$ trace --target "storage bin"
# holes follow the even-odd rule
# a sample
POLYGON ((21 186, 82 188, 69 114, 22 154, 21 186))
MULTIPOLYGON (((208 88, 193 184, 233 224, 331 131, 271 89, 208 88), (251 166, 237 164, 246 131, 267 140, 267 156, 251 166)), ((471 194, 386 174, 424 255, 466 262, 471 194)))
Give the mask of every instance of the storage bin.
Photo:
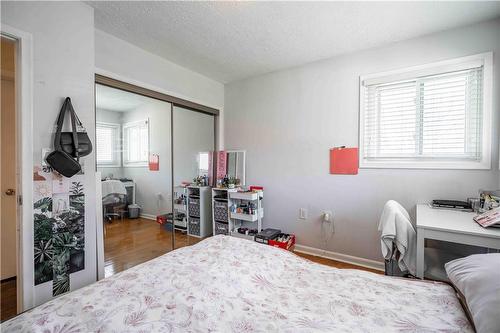
POLYGON ((188 223, 188 233, 192 235, 200 236, 200 219, 198 218, 194 218, 190 217, 188 223))
POLYGON ((189 198, 189 205, 188 209, 189 211, 189 215, 192 216, 199 217, 200 215, 200 200, 198 199, 189 198))
POLYGON ((214 218, 216 221, 227 222, 228 220, 228 211, 227 202, 222 202, 214 201, 214 218))
POLYGON ((136 204, 133 204, 128 206, 128 215, 130 219, 138 218, 140 214, 140 210, 141 208, 140 206, 136 204))
POLYGON ((290 250, 295 244, 295 235, 291 234, 287 234, 281 233, 274 239, 272 239, 268 241, 268 245, 281 248, 286 250, 290 250), (286 242, 280 242, 276 240, 278 237, 282 237, 284 236, 291 236, 289 240, 286 242))
POLYGON ((216 220, 215 225, 215 235, 221 234, 228 235, 229 230, 229 226, 228 223, 224 223, 218 222, 216 220))

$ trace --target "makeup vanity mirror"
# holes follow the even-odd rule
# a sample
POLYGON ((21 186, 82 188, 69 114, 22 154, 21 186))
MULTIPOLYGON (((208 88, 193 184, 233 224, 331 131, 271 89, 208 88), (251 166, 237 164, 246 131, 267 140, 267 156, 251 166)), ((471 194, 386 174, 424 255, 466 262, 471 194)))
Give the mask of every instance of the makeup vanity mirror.
POLYGON ((233 151, 227 151, 227 175, 230 177, 236 178, 240 180, 240 185, 245 185, 245 160, 246 156, 245 155, 245 151, 239 151, 235 150, 233 151))

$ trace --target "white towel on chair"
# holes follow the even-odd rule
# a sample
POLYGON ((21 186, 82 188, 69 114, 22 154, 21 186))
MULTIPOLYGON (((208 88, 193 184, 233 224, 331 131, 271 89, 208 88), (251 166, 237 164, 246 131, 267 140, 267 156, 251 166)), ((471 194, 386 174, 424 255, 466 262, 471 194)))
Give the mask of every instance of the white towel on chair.
POLYGON ((126 189, 123 183, 119 180, 104 180, 106 181, 102 181, 102 196, 103 198, 110 194, 117 194, 126 195, 127 193, 126 189))
POLYGON ((399 254, 398 265, 401 271, 408 271, 410 274, 415 275, 416 261, 416 233, 410 221, 409 213, 400 204, 392 199, 385 204, 383 212, 379 222, 378 229, 381 233, 381 243, 382 253, 385 259, 390 260, 393 256, 393 243, 396 250, 399 254))

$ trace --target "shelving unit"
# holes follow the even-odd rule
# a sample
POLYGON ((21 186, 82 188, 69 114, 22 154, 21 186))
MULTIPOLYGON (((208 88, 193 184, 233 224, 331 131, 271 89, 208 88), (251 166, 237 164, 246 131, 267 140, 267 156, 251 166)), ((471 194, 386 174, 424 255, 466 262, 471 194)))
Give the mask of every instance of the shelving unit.
POLYGON ((213 231, 213 235, 223 234, 228 235, 230 230, 231 225, 231 221, 229 205, 229 193, 233 193, 237 191, 237 189, 217 188, 212 188, 212 209, 213 231))
POLYGON ((175 186, 173 196, 174 194, 174 228, 181 231, 186 232, 187 230, 187 201, 188 191, 186 187, 179 186, 175 186))
POLYGON ((199 238, 204 238, 211 235, 213 233, 212 212, 212 192, 210 187, 206 186, 202 187, 196 186, 188 186, 187 189, 187 227, 188 235, 199 238))
POLYGON ((228 200, 229 220, 228 226, 230 235, 235 237, 254 240, 254 236, 250 236, 238 233, 237 228, 244 227, 251 229, 257 229, 258 231, 262 230, 262 220, 264 216, 263 199, 263 191, 255 192, 242 192, 232 191, 228 193, 228 200), (255 211, 253 214, 239 213, 231 211, 231 208, 238 206, 243 203, 253 203, 255 206, 255 211))

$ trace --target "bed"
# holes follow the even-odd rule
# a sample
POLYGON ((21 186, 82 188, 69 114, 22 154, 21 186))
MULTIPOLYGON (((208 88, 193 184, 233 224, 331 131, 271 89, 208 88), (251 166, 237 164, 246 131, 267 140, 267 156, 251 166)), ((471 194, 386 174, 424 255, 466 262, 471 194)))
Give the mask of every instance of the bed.
POLYGON ((338 269, 314 263, 287 251, 245 240, 219 235, 205 240, 193 246, 181 248, 121 273, 55 299, 2 324, 2 332, 53 332, 62 333, 91 332, 473 332, 452 287, 446 284, 394 278, 358 270, 338 269))

